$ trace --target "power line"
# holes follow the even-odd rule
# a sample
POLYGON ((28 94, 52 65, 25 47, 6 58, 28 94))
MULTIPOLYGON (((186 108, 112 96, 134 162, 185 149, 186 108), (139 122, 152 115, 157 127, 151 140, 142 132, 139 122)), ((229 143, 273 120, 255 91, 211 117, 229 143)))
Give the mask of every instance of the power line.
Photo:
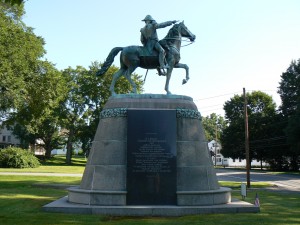
POLYGON ((220 97, 221 97, 234 94, 241 93, 239 92, 232 92, 234 93, 220 94, 222 95, 213 96, 205 98, 202 98, 194 100, 195 101, 199 101, 209 99, 220 97))
MULTIPOLYGON (((222 97, 224 96, 238 94, 242 92, 240 91, 236 91, 238 92, 227 93, 214 96, 212 96, 204 98, 195 99, 194 101, 199 101, 215 98, 222 97)), ((269 92, 277 92, 277 90, 247 90, 246 93, 254 92, 254 91, 269 92)))
POLYGON ((220 105, 224 106, 222 104, 218 104, 216 105, 212 105, 208 106, 200 107, 201 109, 214 107, 217 106, 222 106, 220 105))
POLYGON ((213 108, 215 109, 203 110, 200 109, 200 112, 208 112, 212 111, 223 110, 223 108, 213 108))
POLYGON ((256 91, 267 92, 277 92, 277 90, 248 90, 247 93, 256 91))
POLYGON ((250 141, 250 143, 267 142, 265 141, 274 141, 286 139, 286 136, 277 136, 279 137, 274 137, 270 138, 262 139, 250 141))

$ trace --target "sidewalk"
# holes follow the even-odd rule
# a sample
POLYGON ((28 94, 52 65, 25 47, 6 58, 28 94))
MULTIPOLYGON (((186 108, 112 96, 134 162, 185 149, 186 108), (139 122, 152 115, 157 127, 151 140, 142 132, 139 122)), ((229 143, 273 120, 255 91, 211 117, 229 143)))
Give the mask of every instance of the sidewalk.
POLYGON ((28 172, 0 172, 0 175, 16 175, 33 176, 49 176, 66 177, 82 177, 83 174, 63 173, 44 173, 28 172))

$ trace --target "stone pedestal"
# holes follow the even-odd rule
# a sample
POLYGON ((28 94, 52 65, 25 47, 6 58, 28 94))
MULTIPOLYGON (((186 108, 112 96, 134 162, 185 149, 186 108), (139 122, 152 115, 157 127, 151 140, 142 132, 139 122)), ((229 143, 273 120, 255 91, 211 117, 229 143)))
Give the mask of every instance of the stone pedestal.
MULTIPOLYGON (((68 202, 73 203, 100 206, 127 206, 128 187, 127 183, 128 179, 128 157, 128 139, 131 134, 128 131, 128 111, 133 110, 150 111, 157 110, 161 111, 168 110, 174 111, 174 114, 175 132, 174 148, 170 149, 176 151, 176 167, 171 171, 176 177, 176 186, 169 189, 176 188, 175 205, 180 206, 204 206, 230 203, 231 199, 230 189, 219 187, 215 171, 214 170, 201 122, 201 116, 196 106, 191 98, 186 96, 172 95, 155 95, 151 94, 137 95, 128 94, 130 95, 119 95, 110 98, 101 113, 101 117, 81 183, 79 188, 69 188, 68 202)), ((159 184, 162 182, 155 182, 159 184)))

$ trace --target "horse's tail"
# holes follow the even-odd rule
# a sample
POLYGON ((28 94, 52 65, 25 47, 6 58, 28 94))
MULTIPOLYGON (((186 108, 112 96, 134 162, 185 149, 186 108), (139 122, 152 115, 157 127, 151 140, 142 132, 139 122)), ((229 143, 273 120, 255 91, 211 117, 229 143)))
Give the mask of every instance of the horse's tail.
POLYGON ((100 70, 97 71, 96 76, 100 76, 106 73, 109 68, 112 64, 116 55, 122 50, 123 50, 123 47, 117 47, 113 48, 107 57, 100 70))

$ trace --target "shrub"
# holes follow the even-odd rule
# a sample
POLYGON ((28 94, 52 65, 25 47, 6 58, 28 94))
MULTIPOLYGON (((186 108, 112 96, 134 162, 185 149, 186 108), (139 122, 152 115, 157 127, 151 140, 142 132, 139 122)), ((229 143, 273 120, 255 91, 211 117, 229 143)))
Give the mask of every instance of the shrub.
POLYGON ((81 156, 85 156, 85 153, 82 149, 78 151, 78 155, 81 156))
POLYGON ((30 152, 26 150, 20 148, 14 147, 10 147, 5 149, 0 150, 0 167, 5 168, 35 168, 39 166, 40 164, 38 159, 30 152))

